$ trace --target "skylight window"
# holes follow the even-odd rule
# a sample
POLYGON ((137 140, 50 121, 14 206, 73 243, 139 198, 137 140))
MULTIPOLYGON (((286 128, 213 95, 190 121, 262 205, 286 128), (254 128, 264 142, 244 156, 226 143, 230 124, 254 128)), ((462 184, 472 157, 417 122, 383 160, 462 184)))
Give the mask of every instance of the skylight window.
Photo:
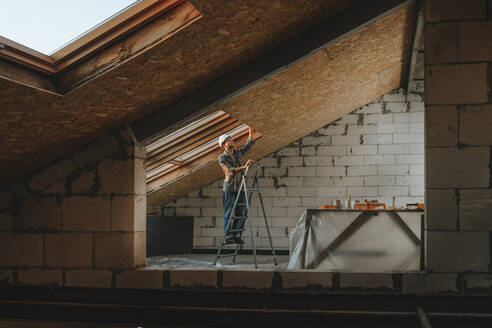
POLYGON ((88 0, 78 1, 56 0, 1 0, 0 5, 0 11, 2 15, 0 22, 0 35, 44 54, 50 55, 69 43, 105 21, 139 2, 135 0, 88 0))
POLYGON ((228 133, 233 139, 238 140, 246 138, 248 131, 248 127, 223 111, 217 111, 190 123, 185 126, 154 141, 146 146, 147 155, 146 166, 146 174, 148 191, 152 192, 163 186, 176 180, 197 168, 210 163, 216 160, 218 155, 222 151, 218 145, 218 137, 224 133, 228 133))

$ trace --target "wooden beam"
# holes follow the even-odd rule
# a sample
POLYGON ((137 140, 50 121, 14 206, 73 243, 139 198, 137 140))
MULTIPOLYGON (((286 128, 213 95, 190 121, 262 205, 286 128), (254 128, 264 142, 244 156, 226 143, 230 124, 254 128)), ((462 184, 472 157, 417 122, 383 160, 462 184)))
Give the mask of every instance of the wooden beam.
POLYGON ((184 142, 188 139, 201 133, 211 127, 221 123, 221 122, 228 121, 227 125, 231 123, 236 119, 232 119, 229 115, 225 114, 212 120, 183 133, 181 133, 177 136, 166 138, 166 137, 160 140, 155 144, 151 144, 147 146, 147 158, 149 162, 153 157, 157 155, 170 148, 178 146, 184 142))
POLYGON ((201 13, 188 1, 184 1, 166 12, 141 28, 136 29, 134 32, 124 36, 117 42, 107 46, 77 63, 65 69, 57 75, 57 84, 61 92, 65 93, 93 78, 127 61, 136 56, 153 48, 184 28, 202 17, 201 13))
POLYGON ((224 122, 228 123, 203 135, 196 136, 188 140, 184 141, 182 145, 179 145, 157 155, 147 160, 147 169, 150 170, 155 168, 169 160, 177 157, 209 141, 234 128, 240 125, 241 123, 233 119, 233 122, 224 122))
POLYGON ((53 67, 53 61, 50 57, 32 49, 24 46, 14 41, 4 37, 0 36, 0 58, 16 63, 24 67, 30 68, 43 73, 52 75, 56 72, 56 68, 53 67))
POLYGON ((115 41, 120 37, 130 32, 140 25, 151 20, 156 15, 160 14, 185 0, 145 0, 139 2, 89 31, 56 51, 50 56, 59 70, 63 69, 72 63, 97 50, 111 42, 115 41))
POLYGON ((38 71, 34 71, 28 68, 23 67, 19 65, 15 64, 9 62, 4 59, 0 58, 0 78, 2 78, 20 84, 24 85, 43 91, 62 96, 56 92, 56 88, 51 76, 42 73, 38 71))
POLYGON ((198 90, 161 109, 132 125, 137 138, 141 142, 151 139, 160 134, 162 130, 171 125, 183 120, 192 115, 223 102, 247 90, 258 83, 281 71, 352 32, 357 30, 415 0, 380 0, 378 1, 362 1, 340 14, 333 17, 275 48, 198 90))
MULTIPOLYGON (((195 170, 206 165, 216 161, 222 150, 217 145, 212 148, 198 155, 197 157, 190 159, 190 161, 178 168, 177 168, 170 172, 166 172, 166 174, 150 179, 147 183, 147 193, 151 193, 159 189, 165 185, 174 181, 186 175, 191 173, 195 170)), ((242 133, 238 138, 234 138, 236 142, 240 143, 244 143, 247 139, 246 132, 242 133)))

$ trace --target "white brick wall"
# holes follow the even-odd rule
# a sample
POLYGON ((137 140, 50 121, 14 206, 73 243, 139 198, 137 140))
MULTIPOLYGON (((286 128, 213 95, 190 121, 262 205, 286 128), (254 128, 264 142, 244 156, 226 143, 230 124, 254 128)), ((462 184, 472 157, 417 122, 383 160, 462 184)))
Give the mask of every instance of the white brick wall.
MULTIPOLYGON (((424 149, 423 138, 424 124, 423 101, 414 101, 422 98, 412 95, 406 96, 401 89, 383 97, 302 138, 288 146, 260 160, 262 171, 260 182, 264 203, 274 239, 274 245, 280 249, 289 249, 288 235, 297 222, 305 208, 311 208, 338 199, 345 200, 350 194, 354 200, 376 199, 389 205, 404 205, 408 203, 423 202, 424 190, 424 149), (407 103, 406 98, 415 100, 407 103)), ((223 229, 221 180, 191 193, 186 197, 165 206, 163 210, 167 215, 190 215, 195 216, 194 248, 213 248, 218 246, 223 229)), ((268 247, 259 201, 256 195, 252 203, 254 234, 258 236, 258 246, 268 247)), ((247 248, 250 243, 249 239, 245 238, 247 248)), ((249 236, 249 231, 244 235, 249 236)))

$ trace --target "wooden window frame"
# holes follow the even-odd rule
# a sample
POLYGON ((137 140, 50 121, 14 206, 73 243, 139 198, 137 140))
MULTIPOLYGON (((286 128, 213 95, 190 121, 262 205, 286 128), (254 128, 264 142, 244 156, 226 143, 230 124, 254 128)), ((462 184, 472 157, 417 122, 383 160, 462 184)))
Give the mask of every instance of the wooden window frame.
MULTIPOLYGON (((61 48, 50 55, 46 55, 42 53, 22 45, 12 40, 0 36, 0 58, 3 58, 47 75, 54 75, 75 65, 79 62, 101 50, 111 44, 139 29, 165 13, 183 4, 190 5, 190 2, 186 0, 142 0, 129 8, 110 18, 61 48)), ((197 16, 190 18, 189 23, 201 17, 201 13, 198 18, 197 16)))
POLYGON ((147 188, 148 192, 155 191, 163 186, 173 182, 196 169, 215 161, 222 150, 218 144, 218 137, 222 134, 227 133, 236 141, 245 141, 248 131, 247 126, 223 111, 218 111, 193 121, 178 129, 165 135, 155 139, 146 145, 147 154, 146 167, 146 174, 147 188))

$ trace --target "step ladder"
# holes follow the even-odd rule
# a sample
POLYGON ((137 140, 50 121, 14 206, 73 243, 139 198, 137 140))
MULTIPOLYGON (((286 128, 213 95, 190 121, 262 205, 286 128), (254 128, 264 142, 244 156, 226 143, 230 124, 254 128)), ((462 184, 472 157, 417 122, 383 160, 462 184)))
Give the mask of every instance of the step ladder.
MULTIPOLYGON (((234 252, 223 254, 224 246, 232 244, 226 244, 226 239, 228 235, 238 235, 241 240, 242 234, 246 229, 244 227, 244 221, 241 229, 234 229, 235 223, 238 220, 246 220, 249 218, 250 210, 250 206, 253 194, 258 194, 268 237, 274 260, 274 265, 278 265, 277 259, 270 233, 265 210, 259 186, 258 178, 259 168, 259 162, 256 162, 256 170, 253 182, 252 188, 247 188, 246 179, 249 167, 244 170, 241 181, 231 213, 223 236, 214 262, 215 266, 219 258, 229 257, 233 256, 232 262, 235 262, 240 246, 237 242, 234 252), (236 208, 240 206, 245 206, 246 208, 245 216, 236 216, 236 208), (243 198, 244 203, 238 201, 243 198), (240 197, 241 193, 243 193, 244 197, 240 197)), ((256 249, 252 224, 252 220, 249 220, 249 227, 251 238, 251 242, 253 249, 254 260, 255 268, 258 268, 257 262, 256 249)))

